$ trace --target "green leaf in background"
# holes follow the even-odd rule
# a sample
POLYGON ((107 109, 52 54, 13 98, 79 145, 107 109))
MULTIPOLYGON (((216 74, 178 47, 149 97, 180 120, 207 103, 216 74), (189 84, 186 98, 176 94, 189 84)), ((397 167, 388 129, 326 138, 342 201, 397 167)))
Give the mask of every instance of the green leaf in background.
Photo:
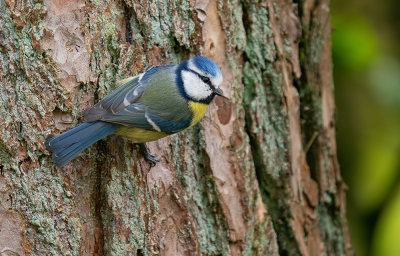
POLYGON ((332 41, 334 64, 346 69, 358 70, 367 68, 377 55, 378 49, 378 43, 377 36, 372 27, 368 22, 368 21, 361 17, 353 17, 337 16, 337 15, 332 18, 333 33, 332 34, 332 41))
POLYGON ((373 62, 369 76, 369 82, 368 84, 370 87, 375 100, 381 104, 389 108, 388 111, 390 111, 394 108, 396 108, 398 112, 400 105, 400 61, 392 56, 380 56, 373 62))
POLYGON ((373 241, 373 256, 396 256, 400 255, 400 239, 399 235, 400 227, 400 189, 398 189, 395 197, 394 197, 383 211, 378 221, 374 235, 373 241))
POLYGON ((367 137, 359 143, 361 144, 358 160, 357 169, 358 176, 354 181, 352 189, 358 206, 362 211, 367 212, 376 211, 382 204, 396 181, 397 171, 397 166, 399 166, 399 152, 395 149, 398 149, 400 145, 400 139, 397 132, 393 132, 389 127, 381 127, 381 130, 372 130, 368 137, 367 137))
POLYGON ((337 0, 331 2, 333 7, 332 18, 332 45, 334 66, 335 94, 337 106, 337 135, 339 160, 344 178, 349 187, 348 200, 348 211, 350 230, 356 255, 361 256, 400 256, 400 108, 400 22, 400 16, 397 11, 399 4, 399 0, 385 0, 379 3, 372 0, 337 0))

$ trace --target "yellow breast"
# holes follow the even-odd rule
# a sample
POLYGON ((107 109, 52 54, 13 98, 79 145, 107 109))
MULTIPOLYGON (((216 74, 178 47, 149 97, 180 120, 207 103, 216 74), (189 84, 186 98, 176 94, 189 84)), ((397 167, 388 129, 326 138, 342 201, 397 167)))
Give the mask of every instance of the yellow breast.
POLYGON ((208 105, 208 104, 201 103, 192 101, 189 101, 189 106, 193 114, 193 118, 190 126, 188 127, 191 127, 198 123, 204 115, 207 109, 208 105))
MULTIPOLYGON (((115 133, 121 136, 126 137, 130 140, 135 143, 142 143, 147 142, 154 141, 169 135, 169 134, 163 132, 151 131, 138 128, 135 127, 121 126, 115 133)), ((191 127, 198 123, 204 115, 206 111, 208 106, 207 104, 190 101, 189 106, 193 114, 193 118, 191 123, 189 127, 191 127)))
POLYGON ((162 132, 152 131, 142 129, 134 127, 122 126, 116 131, 116 134, 126 137, 130 140, 135 143, 142 143, 157 140, 164 137, 168 135, 168 134, 162 132))

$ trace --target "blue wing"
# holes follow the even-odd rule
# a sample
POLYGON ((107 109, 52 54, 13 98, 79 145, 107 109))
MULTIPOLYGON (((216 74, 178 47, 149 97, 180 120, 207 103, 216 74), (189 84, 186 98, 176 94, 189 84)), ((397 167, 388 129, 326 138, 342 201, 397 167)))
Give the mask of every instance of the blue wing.
POLYGON ((104 116, 102 120, 108 122, 115 123, 127 126, 135 127, 147 130, 157 131, 161 131, 167 133, 174 133, 179 131, 190 126, 191 122, 191 115, 181 119, 182 120, 170 120, 161 118, 159 114, 141 102, 131 104, 122 111, 116 114, 108 114, 104 116))

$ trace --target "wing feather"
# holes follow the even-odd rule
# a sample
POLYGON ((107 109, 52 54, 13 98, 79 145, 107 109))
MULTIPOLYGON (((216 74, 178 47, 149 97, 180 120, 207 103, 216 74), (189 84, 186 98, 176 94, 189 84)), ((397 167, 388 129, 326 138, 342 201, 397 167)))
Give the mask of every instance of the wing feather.
POLYGON ((190 115, 180 120, 169 120, 160 118, 160 114, 143 104, 138 102, 139 103, 134 103, 129 106, 122 111, 116 114, 109 114, 103 117, 103 121, 120 124, 122 125, 140 128, 142 129, 154 131, 162 131, 168 133, 174 133, 179 131, 185 128, 190 126, 192 120, 190 115))
POLYGON ((139 76, 135 76, 121 81, 122 85, 117 89, 96 104, 91 108, 86 110, 83 114, 86 121, 92 121, 101 120, 103 116, 109 113, 117 113, 125 108, 138 99, 141 95, 145 89, 145 85, 141 84, 139 81, 139 76))
POLYGON ((88 121, 94 121, 98 120, 154 131, 162 131, 168 133, 173 133, 190 126, 192 119, 192 115, 187 105, 187 101, 180 96, 174 80, 174 76, 166 69, 174 67, 170 65, 154 68, 139 76, 126 79, 121 81, 122 85, 91 108, 84 112, 84 118, 88 121))

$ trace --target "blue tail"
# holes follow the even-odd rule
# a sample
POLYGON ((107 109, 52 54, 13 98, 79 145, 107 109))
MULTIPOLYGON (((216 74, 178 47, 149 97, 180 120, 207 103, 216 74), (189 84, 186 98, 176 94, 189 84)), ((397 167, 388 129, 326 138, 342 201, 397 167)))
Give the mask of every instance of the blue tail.
POLYGON ((58 166, 64 165, 77 156, 81 152, 88 147, 97 141, 113 133, 118 129, 119 125, 115 124, 108 123, 100 121, 94 122, 87 122, 80 125, 72 129, 57 136, 51 137, 46 140, 46 148, 50 151, 52 151, 52 158, 54 163, 58 166))

